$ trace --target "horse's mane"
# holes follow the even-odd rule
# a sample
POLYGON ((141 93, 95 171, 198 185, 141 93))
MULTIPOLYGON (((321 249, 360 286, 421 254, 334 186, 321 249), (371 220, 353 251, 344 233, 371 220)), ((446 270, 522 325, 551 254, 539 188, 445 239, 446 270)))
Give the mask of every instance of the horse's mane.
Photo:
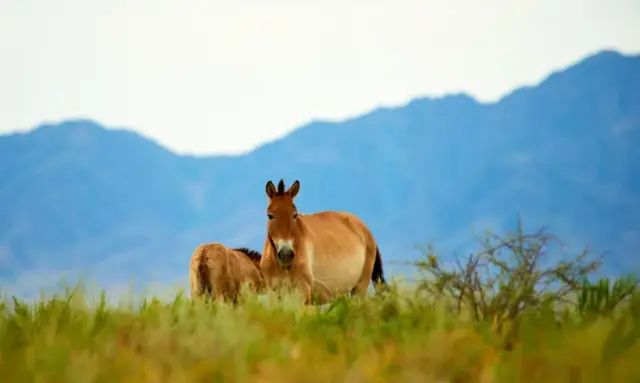
POLYGON ((243 248, 234 248, 233 250, 241 252, 248 256, 252 261, 259 262, 261 258, 261 253, 257 251, 250 249, 242 247, 243 248))

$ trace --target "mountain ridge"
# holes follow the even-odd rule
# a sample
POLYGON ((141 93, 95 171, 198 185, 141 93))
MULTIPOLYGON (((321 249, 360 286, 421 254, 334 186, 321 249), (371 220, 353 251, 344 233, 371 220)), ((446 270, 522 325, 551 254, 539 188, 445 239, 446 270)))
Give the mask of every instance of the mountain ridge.
POLYGON ((265 182, 269 179, 302 180, 302 189, 297 203, 303 212, 346 209, 364 218, 378 240, 385 260, 391 261, 416 257, 412 246, 432 240, 444 254, 464 253, 475 246, 472 233, 489 228, 500 231, 510 228, 519 214, 528 227, 546 226, 574 248, 588 245, 597 253, 611 251, 614 255, 606 265, 614 271, 634 267, 633 255, 640 241, 640 156, 635 148, 640 141, 640 57, 604 52, 587 58, 564 70, 556 71, 534 86, 519 89, 492 103, 482 103, 465 94, 417 98, 399 107, 377 108, 368 113, 339 122, 313 120, 284 137, 265 144, 245 154, 232 156, 198 156, 177 154, 138 133, 120 129, 106 129, 92 120, 76 120, 55 125, 47 124, 31 132, 0 136, 0 218, 0 274, 0 282, 19 292, 49 285, 23 281, 51 280, 50 270, 67 270, 68 275, 96 273, 98 283, 109 286, 132 279, 140 283, 163 283, 185 279, 185 263, 192 249, 201 242, 220 241, 232 246, 248 246, 260 249, 264 236, 265 182))

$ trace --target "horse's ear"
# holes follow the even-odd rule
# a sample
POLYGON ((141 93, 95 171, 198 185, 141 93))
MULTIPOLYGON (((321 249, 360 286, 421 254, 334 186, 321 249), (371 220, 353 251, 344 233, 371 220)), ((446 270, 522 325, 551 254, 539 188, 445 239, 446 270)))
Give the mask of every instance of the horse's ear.
POLYGON ((287 191, 287 194, 290 195, 291 198, 294 198, 298 193, 300 189, 300 183, 297 179, 290 187, 287 191))
POLYGON ((272 198, 276 193, 276 188, 272 181, 268 181, 266 185, 266 193, 269 198, 272 198))

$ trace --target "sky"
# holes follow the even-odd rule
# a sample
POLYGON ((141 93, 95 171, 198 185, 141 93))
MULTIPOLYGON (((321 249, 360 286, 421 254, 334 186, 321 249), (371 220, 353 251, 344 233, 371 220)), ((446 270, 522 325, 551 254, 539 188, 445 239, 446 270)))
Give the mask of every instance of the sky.
POLYGON ((551 73, 602 49, 615 49, 628 54, 640 53, 640 0, 432 1, 396 0, 236 0, 232 1, 178 0, 0 0, 0 134, 28 130, 42 123, 87 117, 109 126, 133 129, 179 153, 200 154, 242 153, 280 137, 313 120, 343 120, 382 106, 399 106, 416 97, 465 92, 484 102, 493 102, 519 86, 535 84, 551 73))

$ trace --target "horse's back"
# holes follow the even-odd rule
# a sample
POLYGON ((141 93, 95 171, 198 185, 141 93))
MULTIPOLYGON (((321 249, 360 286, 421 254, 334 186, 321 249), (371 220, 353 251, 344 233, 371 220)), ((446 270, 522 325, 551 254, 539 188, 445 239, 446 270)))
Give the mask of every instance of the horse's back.
POLYGON ((373 240, 373 236, 368 228, 361 219, 352 213, 336 211, 324 211, 318 213, 306 215, 303 218, 305 223, 311 230, 311 235, 315 236, 318 241, 334 241, 339 240, 349 245, 358 244, 369 245, 373 240))

